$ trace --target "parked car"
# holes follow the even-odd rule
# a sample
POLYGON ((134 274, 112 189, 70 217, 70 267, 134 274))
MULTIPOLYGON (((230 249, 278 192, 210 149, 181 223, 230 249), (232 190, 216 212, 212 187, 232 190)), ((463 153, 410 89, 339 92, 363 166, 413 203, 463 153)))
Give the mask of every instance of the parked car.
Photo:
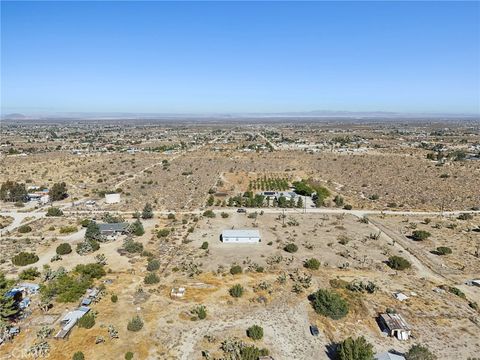
POLYGON ((237 211, 237 213, 246 213, 246 210, 242 208, 238 208, 237 211))
POLYGON ((313 336, 318 336, 319 334, 319 330, 317 326, 315 325, 310 325, 310 331, 313 336))

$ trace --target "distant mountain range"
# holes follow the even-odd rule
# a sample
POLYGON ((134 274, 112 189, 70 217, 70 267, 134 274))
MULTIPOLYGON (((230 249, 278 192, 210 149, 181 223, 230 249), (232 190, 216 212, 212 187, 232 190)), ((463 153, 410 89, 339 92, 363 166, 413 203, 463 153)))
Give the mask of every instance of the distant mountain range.
POLYGON ((360 112, 344 111, 322 110, 313 110, 315 111, 295 112, 261 113, 256 112, 248 113, 147 113, 99 112, 74 112, 39 114, 32 114, 12 113, 0 116, 4 120, 26 120, 71 119, 77 120, 81 119, 90 120, 141 119, 149 119, 168 118, 172 119, 181 118, 196 119, 194 118, 203 119, 207 118, 216 119, 249 118, 350 118, 411 118, 480 118, 480 114, 452 113, 409 113, 378 111, 368 111, 360 112))

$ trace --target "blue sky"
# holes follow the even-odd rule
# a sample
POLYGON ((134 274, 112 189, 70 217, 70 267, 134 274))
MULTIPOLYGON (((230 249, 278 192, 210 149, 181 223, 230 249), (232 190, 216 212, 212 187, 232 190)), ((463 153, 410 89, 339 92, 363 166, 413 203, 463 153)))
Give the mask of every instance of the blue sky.
POLYGON ((2 112, 46 113, 53 112, 165 112, 173 113, 278 112, 319 110, 480 113, 480 2, 244 2, 196 2, 192 3, 140 2, 1 2, 1 90, 2 112))

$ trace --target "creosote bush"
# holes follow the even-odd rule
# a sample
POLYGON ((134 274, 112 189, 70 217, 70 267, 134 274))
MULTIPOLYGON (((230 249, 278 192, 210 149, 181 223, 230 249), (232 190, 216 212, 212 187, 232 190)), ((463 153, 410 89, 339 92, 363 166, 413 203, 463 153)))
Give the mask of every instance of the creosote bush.
POLYGON ((167 237, 170 233, 170 230, 165 228, 160 230, 157 233, 157 237, 159 238, 163 238, 167 237))
POLYGON ((24 280, 33 280, 39 276, 41 275, 37 268, 36 267, 32 267, 22 271, 19 275, 19 279, 24 280))
POLYGON ((210 218, 214 218, 216 217, 215 213, 211 210, 206 210, 203 214, 204 217, 210 218))
POLYGON ((263 329, 262 327, 257 325, 252 325, 254 326, 249 327, 246 332, 248 337, 252 339, 253 340, 259 340, 263 338, 264 332, 263 334, 263 329))
POLYGON ((145 276, 144 281, 144 283, 148 285, 149 284, 155 284, 160 282, 160 279, 157 274, 153 273, 149 273, 149 274, 145 276))
POLYGON ((160 268, 160 264, 159 260, 153 259, 148 261, 147 268, 148 271, 155 271, 159 269, 160 268))
POLYGON ((39 260, 39 258, 36 254, 27 252, 20 252, 20 253, 13 257, 12 259, 12 263, 17 266, 24 266, 35 263, 39 260))
POLYGON ((129 331, 136 332, 140 331, 143 327, 144 324, 141 318, 138 315, 134 317, 128 322, 127 329, 129 331))
POLYGON ((71 253, 72 251, 71 245, 67 243, 63 243, 56 247, 56 253, 59 255, 65 255, 71 253))
POLYGON ((284 248, 285 251, 290 253, 294 253, 298 251, 298 246, 296 244, 290 243, 291 244, 287 244, 284 248))
POLYGON ((437 255, 442 256, 450 254, 452 254, 452 252, 451 248, 447 247, 437 247, 436 250, 435 250, 431 252, 437 255))
POLYGON ((428 231, 422 230, 416 230, 414 231, 413 232, 411 238, 416 241, 421 241, 425 240, 431 236, 431 235, 428 231))
POLYGON ((79 351, 77 352, 75 352, 72 358, 72 360, 84 360, 85 358, 85 357, 83 353, 84 352, 79 351))
POLYGON ((392 256, 387 260, 387 265, 391 268, 395 270, 403 270, 407 269, 411 267, 411 265, 409 261, 399 256, 392 256))
POLYGON ((242 269, 240 265, 235 265, 230 268, 230 272, 233 276, 234 275, 242 273, 242 269))
POLYGON ((314 270, 318 270, 320 266, 320 262, 316 259, 314 258, 313 258, 306 260, 304 263, 304 267, 310 269, 314 270))
POLYGON ((28 233, 32 231, 32 228, 28 225, 23 225, 19 227, 18 230, 19 233, 28 233))
POLYGON ((244 292, 244 288, 239 284, 237 284, 233 286, 229 289, 229 294, 233 297, 238 298, 242 296, 244 292))
POLYGON ((53 217, 57 217, 62 216, 64 215, 63 211, 59 208, 55 207, 50 207, 47 211, 47 212, 46 216, 53 217))

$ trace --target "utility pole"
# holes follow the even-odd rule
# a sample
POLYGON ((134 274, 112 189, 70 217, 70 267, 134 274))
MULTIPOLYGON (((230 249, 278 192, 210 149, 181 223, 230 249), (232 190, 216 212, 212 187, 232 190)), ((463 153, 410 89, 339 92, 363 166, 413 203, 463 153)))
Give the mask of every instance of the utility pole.
POLYGON ((283 208, 282 211, 282 224, 284 227, 285 223, 285 208, 283 208))
POLYGON ((306 196, 304 196, 304 213, 306 213, 307 205, 306 196))

